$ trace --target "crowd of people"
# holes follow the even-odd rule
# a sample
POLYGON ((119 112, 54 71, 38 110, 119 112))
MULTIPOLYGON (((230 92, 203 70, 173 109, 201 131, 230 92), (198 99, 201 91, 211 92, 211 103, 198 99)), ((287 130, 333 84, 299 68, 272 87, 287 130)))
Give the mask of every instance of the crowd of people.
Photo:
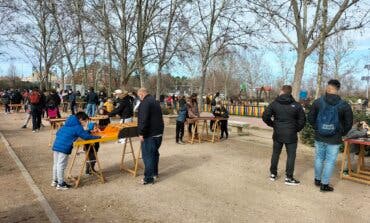
MULTIPOLYGON (((91 87, 85 97, 86 107, 85 112, 81 111, 76 112, 76 99, 81 96, 71 90, 58 92, 54 90, 43 92, 36 87, 29 91, 10 90, 1 92, 1 96, 5 111, 5 115, 9 113, 9 103, 23 103, 28 114, 26 121, 22 128, 26 128, 32 116, 32 130, 37 133, 42 125, 41 119, 44 114, 50 118, 60 117, 59 105, 68 102, 72 115, 68 117, 64 125, 57 133, 53 148, 54 154, 53 177, 52 185, 60 189, 68 189, 69 185, 65 183, 63 178, 68 156, 71 152, 73 142, 79 137, 86 139, 99 138, 90 134, 97 129, 103 129, 110 123, 110 119, 100 120, 97 126, 86 128, 88 119, 98 114, 110 117, 120 116, 120 123, 132 122, 136 113, 138 120, 138 133, 141 143, 142 154, 145 168, 143 181, 143 185, 154 183, 158 176, 159 148, 162 142, 164 128, 162 112, 163 105, 158 101, 144 88, 139 89, 137 93, 119 89, 113 92, 112 97, 108 97, 105 92, 96 93, 91 87)), ((314 101, 310 110, 305 112, 303 106, 292 97, 292 88, 289 84, 282 86, 279 96, 266 108, 262 118, 267 125, 273 128, 273 144, 270 169, 270 179, 275 182, 278 178, 278 168, 279 158, 284 144, 287 152, 285 176, 285 184, 290 185, 297 185, 301 182, 294 177, 295 162, 298 139, 297 133, 305 127, 307 121, 312 125, 315 131, 315 154, 313 183, 323 192, 329 192, 334 190, 330 183, 343 137, 352 138, 366 137, 369 129, 368 125, 362 120, 353 120, 352 107, 337 94, 341 86, 339 81, 333 79, 328 82, 325 94, 314 101)), ((200 115, 197 99, 197 94, 193 93, 190 97, 179 96, 174 99, 170 96, 165 106, 173 106, 177 108, 176 133, 175 141, 179 144, 185 144, 184 139, 185 122, 188 122, 188 133, 198 135, 198 130, 194 124, 196 120, 200 115)), ((220 138, 228 138, 228 122, 229 114, 226 108, 221 102, 220 94, 216 93, 212 98, 211 103, 213 116, 222 118, 215 127, 215 122, 211 121, 209 130, 214 131, 216 126, 221 128, 220 138)), ((86 169, 86 175, 94 171, 94 153, 89 158, 90 164, 86 169)), ((358 149, 354 144, 351 148, 351 160, 358 149)), ((120 139, 119 142, 124 143, 126 139, 120 139)), ((95 144, 96 151, 100 144, 95 144)), ((63 105, 63 110, 67 109, 63 105)))

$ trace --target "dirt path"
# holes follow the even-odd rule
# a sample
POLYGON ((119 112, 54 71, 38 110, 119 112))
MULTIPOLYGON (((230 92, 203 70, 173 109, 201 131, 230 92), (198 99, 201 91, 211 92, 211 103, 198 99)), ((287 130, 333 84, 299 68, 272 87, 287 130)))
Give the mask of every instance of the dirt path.
POLYGON ((0 222, 48 222, 48 219, 35 196, 30 189, 27 184, 16 164, 11 158, 6 150, 2 144, 0 144, 0 155, 1 159, 0 166, 0 180, 1 184, 0 197, 0 222))
MULTIPOLYGON (((121 145, 114 142, 102 144, 99 152, 107 183, 101 185, 95 177, 85 178, 81 188, 64 191, 57 191, 49 185, 51 181, 52 153, 48 146, 49 128, 44 128, 40 133, 33 133, 28 129, 20 129, 22 115, 13 114, 9 116, 0 115, 0 129, 24 164, 62 222, 366 222, 370 219, 369 204, 369 187, 364 185, 338 179, 338 174, 332 179, 336 192, 327 194, 321 193, 313 184, 313 154, 311 149, 303 146, 299 147, 296 164, 296 176, 303 184, 295 187, 285 185, 282 178, 272 183, 268 178, 268 170, 271 151, 271 132, 264 130, 251 130, 252 135, 240 137, 232 134, 229 140, 214 144, 208 143, 181 146, 174 143, 174 127, 166 127, 165 138, 161 148, 160 169, 160 182, 153 185, 143 186, 138 183, 142 176, 135 178, 128 174, 119 172, 119 164, 121 145)), ((6 210, 24 210, 32 214, 36 205, 27 205, 21 200, 14 199, 11 203, 5 203, 6 210)), ((13 183, 12 196, 16 197, 20 189, 29 190, 23 182, 13 183)), ((286 157, 282 153, 279 173, 283 173, 286 157)), ((1 170, 1 174, 8 174, 9 170, 1 170)), ((133 144, 137 150, 139 145, 136 140, 133 144)), ((0 193, 1 200, 8 195, 0 193)), ((1 155, 1 164, 5 158, 1 155)))

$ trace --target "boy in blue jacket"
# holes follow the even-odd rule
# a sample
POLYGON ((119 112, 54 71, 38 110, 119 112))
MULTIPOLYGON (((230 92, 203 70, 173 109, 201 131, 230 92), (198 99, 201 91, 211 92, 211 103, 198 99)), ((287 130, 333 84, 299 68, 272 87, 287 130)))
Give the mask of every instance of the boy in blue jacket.
POLYGON ((83 112, 79 112, 75 115, 70 115, 66 121, 64 126, 60 128, 56 134, 56 138, 53 147, 54 160, 53 169, 53 181, 51 185, 55 187, 59 190, 65 190, 71 187, 64 180, 64 171, 67 165, 68 161, 68 157, 72 150, 73 146, 73 142, 77 140, 79 137, 85 140, 101 138, 98 136, 89 135, 88 131, 85 131, 83 126, 87 125, 88 118, 87 114, 83 112))

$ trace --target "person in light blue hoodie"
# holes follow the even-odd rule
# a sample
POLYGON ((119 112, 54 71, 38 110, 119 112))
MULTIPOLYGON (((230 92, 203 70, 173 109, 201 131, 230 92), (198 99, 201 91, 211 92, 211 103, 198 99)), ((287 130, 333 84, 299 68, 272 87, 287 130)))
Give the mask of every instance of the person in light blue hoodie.
POLYGON ((66 167, 68 162, 68 158, 73 148, 73 144, 79 137, 85 140, 101 138, 99 136, 95 136, 91 135, 88 131, 84 130, 84 126, 87 124, 88 118, 87 114, 83 112, 79 112, 75 115, 70 115, 66 121, 65 120, 65 125, 60 128, 56 134, 56 138, 52 148, 54 157, 53 172, 53 180, 51 186, 55 187, 59 190, 65 190, 71 187, 64 180, 64 171, 66 167))
POLYGON ((186 102, 184 98, 181 98, 179 101, 179 105, 178 116, 176 120, 176 143, 181 144, 185 144, 183 140, 184 132, 184 124, 186 120, 187 115, 187 111, 186 102))

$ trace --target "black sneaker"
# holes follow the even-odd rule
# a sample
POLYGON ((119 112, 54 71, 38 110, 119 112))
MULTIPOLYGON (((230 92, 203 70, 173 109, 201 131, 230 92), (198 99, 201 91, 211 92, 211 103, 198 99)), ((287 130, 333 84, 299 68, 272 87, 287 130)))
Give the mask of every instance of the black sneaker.
POLYGON ((285 178, 285 184, 289 185, 293 185, 293 186, 301 184, 299 183, 301 182, 297 180, 292 177, 293 178, 285 178))
POLYGON ((142 186, 143 185, 154 184, 155 180, 153 176, 153 181, 149 182, 144 180, 143 178, 141 181, 142 186))
POLYGON ((58 184, 56 187, 57 190, 66 190, 72 187, 70 186, 72 185, 70 185, 65 182, 61 183, 63 184, 58 184))
POLYGON ((276 181, 277 177, 277 175, 273 174, 270 175, 270 180, 272 181, 276 181))
POLYGON ((314 182, 315 186, 321 186, 321 180, 314 179, 314 182))
POLYGON ((320 187, 320 191, 323 192, 333 192, 334 190, 334 188, 330 186, 328 185, 330 184, 322 184, 320 187))
POLYGON ((28 128, 26 127, 28 126, 24 125, 20 128, 28 128))

